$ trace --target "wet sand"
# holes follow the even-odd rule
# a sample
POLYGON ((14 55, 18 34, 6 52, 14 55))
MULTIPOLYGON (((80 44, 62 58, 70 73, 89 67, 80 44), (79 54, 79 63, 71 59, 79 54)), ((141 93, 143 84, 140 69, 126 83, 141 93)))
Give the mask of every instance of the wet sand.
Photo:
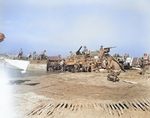
POLYGON ((78 118, 76 117, 83 118, 105 118, 103 117, 110 118, 116 118, 120 117, 125 118, 149 118, 150 114, 150 80, 148 73, 144 76, 138 74, 136 70, 130 70, 125 73, 123 71, 119 77, 121 81, 117 82, 112 82, 107 80, 107 73, 69 73, 69 72, 49 74, 41 76, 32 76, 20 78, 10 78, 8 83, 3 84, 3 89, 1 85, 1 95, 4 94, 1 101, 2 103, 1 107, 1 111, 6 111, 1 113, 2 115, 9 118, 78 118))

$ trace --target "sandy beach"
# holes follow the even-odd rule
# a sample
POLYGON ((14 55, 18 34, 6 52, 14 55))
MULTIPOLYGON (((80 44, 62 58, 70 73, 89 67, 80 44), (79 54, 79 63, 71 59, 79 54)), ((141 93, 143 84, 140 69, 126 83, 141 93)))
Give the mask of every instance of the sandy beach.
POLYGON ((0 118, 150 118, 150 0, 0 0, 0 49, 0 118))
POLYGON ((3 94, 1 102, 1 111, 3 111, 0 116, 4 116, 6 118, 78 118, 109 118, 116 118, 120 117, 125 118, 144 118, 142 117, 148 118, 150 114, 149 109, 150 111, 150 92, 149 88, 150 84, 150 79, 148 71, 144 76, 138 74, 138 70, 128 70, 126 73, 122 72, 120 76, 119 75, 120 81, 118 82, 112 82, 107 80, 107 73, 88 73, 84 72, 80 73, 73 73, 67 72, 48 74, 40 76, 32 76, 20 78, 15 78, 11 79, 1 86, 1 95, 3 94))

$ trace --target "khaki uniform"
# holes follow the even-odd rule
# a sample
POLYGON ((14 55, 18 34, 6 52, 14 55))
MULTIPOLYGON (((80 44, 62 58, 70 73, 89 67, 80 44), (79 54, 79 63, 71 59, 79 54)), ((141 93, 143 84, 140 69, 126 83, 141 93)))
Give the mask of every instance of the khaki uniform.
POLYGON ((117 62, 113 61, 115 60, 109 60, 108 58, 108 62, 109 66, 108 64, 109 68, 112 68, 113 69, 109 75, 108 73, 108 77, 107 75, 109 81, 113 81, 114 82, 119 81, 119 78, 116 76, 119 76, 121 72, 121 69, 117 62))
POLYGON ((45 52, 47 51, 42 51, 44 52, 41 52, 39 56, 40 58, 41 61, 45 55, 45 52))
POLYGON ((143 68, 141 72, 140 73, 141 75, 145 75, 145 73, 148 67, 148 62, 149 60, 147 55, 146 55, 142 57, 142 68, 143 68))
POLYGON ((36 60, 38 56, 35 51, 33 54, 33 60, 36 60))
POLYGON ((18 55, 18 56, 21 60, 23 53, 22 49, 21 48, 18 55))
POLYGON ((104 55, 105 52, 108 52, 108 50, 104 50, 102 46, 100 49, 100 52, 98 56, 100 60, 101 59, 102 59, 104 55))

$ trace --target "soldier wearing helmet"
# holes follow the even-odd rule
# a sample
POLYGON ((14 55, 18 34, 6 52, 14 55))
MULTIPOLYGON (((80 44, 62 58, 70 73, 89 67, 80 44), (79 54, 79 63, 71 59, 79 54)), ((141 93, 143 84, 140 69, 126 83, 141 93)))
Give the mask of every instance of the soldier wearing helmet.
POLYGON ((75 56, 75 54, 71 51, 70 50, 71 57, 75 56))
POLYGON ((100 52, 98 56, 100 60, 101 59, 102 59, 105 52, 108 52, 108 50, 103 49, 103 45, 101 45, 100 52))
POLYGON ((141 72, 139 73, 142 75, 144 75, 148 67, 147 64, 148 66, 148 61, 149 61, 147 53, 144 53, 144 56, 142 58, 142 68, 143 68, 141 72))
POLYGON ((3 33, 0 33, 0 42, 2 42, 4 40, 5 36, 3 33))
POLYGON ((82 53, 85 54, 89 53, 88 52, 88 50, 86 46, 84 46, 84 49, 82 53))
POLYGON ((20 59, 22 59, 23 54, 22 47, 19 52, 18 57, 20 59))
POLYGON ((144 53, 144 56, 142 58, 143 65, 148 64, 148 57, 147 53, 144 53))
POLYGON ((44 52, 41 52, 39 56, 40 60, 44 59, 45 54, 46 50, 42 51, 44 52))

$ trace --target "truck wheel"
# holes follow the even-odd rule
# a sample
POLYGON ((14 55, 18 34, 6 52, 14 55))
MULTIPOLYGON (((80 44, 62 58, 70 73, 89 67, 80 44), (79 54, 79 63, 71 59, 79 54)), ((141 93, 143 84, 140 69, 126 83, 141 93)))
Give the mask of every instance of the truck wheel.
POLYGON ((131 67, 129 63, 128 65, 128 69, 132 68, 131 67))

